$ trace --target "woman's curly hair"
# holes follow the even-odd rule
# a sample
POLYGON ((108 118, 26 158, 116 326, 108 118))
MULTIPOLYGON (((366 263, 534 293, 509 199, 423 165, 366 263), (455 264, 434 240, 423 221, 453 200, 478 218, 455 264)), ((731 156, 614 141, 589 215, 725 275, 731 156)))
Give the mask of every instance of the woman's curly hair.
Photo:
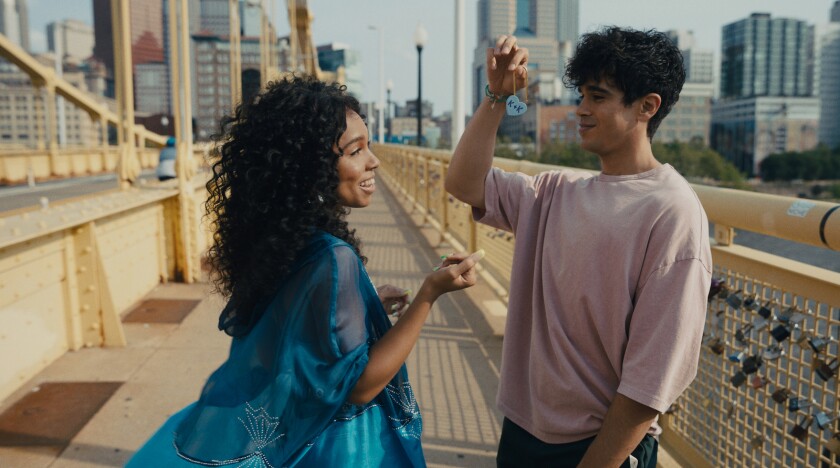
POLYGON ((338 184, 337 164, 339 156, 334 150, 346 128, 346 111, 361 112, 358 101, 346 93, 346 87, 322 82, 310 77, 292 76, 272 83, 249 102, 240 104, 233 114, 222 119, 212 166, 212 178, 206 185, 209 192, 205 207, 213 232, 213 242, 207 254, 216 290, 229 298, 228 306, 221 313, 218 327, 233 337, 247 334, 259 317, 258 303, 276 291, 300 253, 316 230, 322 230, 347 242, 360 254, 360 243, 344 218, 350 211, 340 204, 336 191, 338 184))
POLYGON ((658 93, 662 99, 658 112, 648 121, 647 136, 652 139, 661 122, 668 114, 678 99, 686 77, 682 54, 673 42, 664 34, 655 30, 641 31, 621 28, 613 26, 583 35, 572 58, 567 65, 563 81, 570 87, 579 88, 589 81, 597 82, 605 78, 624 93, 623 103, 627 106, 649 93, 658 93))

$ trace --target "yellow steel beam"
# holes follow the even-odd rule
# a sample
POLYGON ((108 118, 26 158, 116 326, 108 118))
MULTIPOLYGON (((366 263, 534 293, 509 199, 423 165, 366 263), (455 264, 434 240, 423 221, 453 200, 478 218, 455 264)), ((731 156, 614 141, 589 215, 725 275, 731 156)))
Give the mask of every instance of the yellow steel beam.
MULTIPOLYGON (((52 82, 55 94, 63 97, 68 101, 87 112, 94 121, 103 117, 110 123, 117 124, 119 117, 104 104, 99 102, 90 94, 79 89, 62 78, 57 77, 53 69, 43 65, 25 51, 12 42, 5 36, 0 33, 0 56, 14 64, 30 77, 36 87, 48 86, 52 82)), ((165 144, 166 136, 145 131, 145 138, 161 146, 165 144)))
POLYGON ((802 199, 700 185, 692 185, 705 209, 710 220, 717 224, 756 232, 833 250, 840 250, 840 205, 828 202, 802 199))
POLYGON ((231 111, 233 112, 241 100, 241 93, 242 89, 241 78, 241 27, 239 11, 239 0, 229 0, 230 28, 230 55, 229 59, 231 98, 231 111))

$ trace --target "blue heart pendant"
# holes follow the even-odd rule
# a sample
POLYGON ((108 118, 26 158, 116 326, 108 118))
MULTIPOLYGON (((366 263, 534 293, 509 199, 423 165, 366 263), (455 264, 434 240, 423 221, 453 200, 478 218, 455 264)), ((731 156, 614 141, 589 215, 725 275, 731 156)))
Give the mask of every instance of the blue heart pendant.
POLYGON ((512 95, 507 98, 506 103, 506 111, 508 115, 513 116, 519 116, 523 114, 527 111, 527 104, 520 101, 516 95, 512 95))

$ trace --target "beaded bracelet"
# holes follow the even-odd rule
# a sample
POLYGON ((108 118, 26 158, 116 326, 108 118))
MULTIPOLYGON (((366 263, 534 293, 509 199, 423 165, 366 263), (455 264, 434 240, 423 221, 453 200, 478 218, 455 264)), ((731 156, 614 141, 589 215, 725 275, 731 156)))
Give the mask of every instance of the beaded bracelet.
POLYGON ((489 82, 485 87, 485 95, 493 105, 498 102, 505 102, 510 95, 497 95, 491 92, 489 88, 489 82))

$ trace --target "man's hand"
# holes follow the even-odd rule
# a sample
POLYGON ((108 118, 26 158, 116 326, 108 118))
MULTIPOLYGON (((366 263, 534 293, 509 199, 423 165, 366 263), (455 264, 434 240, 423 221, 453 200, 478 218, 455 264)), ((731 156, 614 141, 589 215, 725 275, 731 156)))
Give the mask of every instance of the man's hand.
POLYGON ((495 48, 486 48, 486 55, 487 75, 490 91, 497 95, 508 95, 527 86, 527 70, 528 50, 517 45, 515 36, 500 36, 497 40, 495 48))

